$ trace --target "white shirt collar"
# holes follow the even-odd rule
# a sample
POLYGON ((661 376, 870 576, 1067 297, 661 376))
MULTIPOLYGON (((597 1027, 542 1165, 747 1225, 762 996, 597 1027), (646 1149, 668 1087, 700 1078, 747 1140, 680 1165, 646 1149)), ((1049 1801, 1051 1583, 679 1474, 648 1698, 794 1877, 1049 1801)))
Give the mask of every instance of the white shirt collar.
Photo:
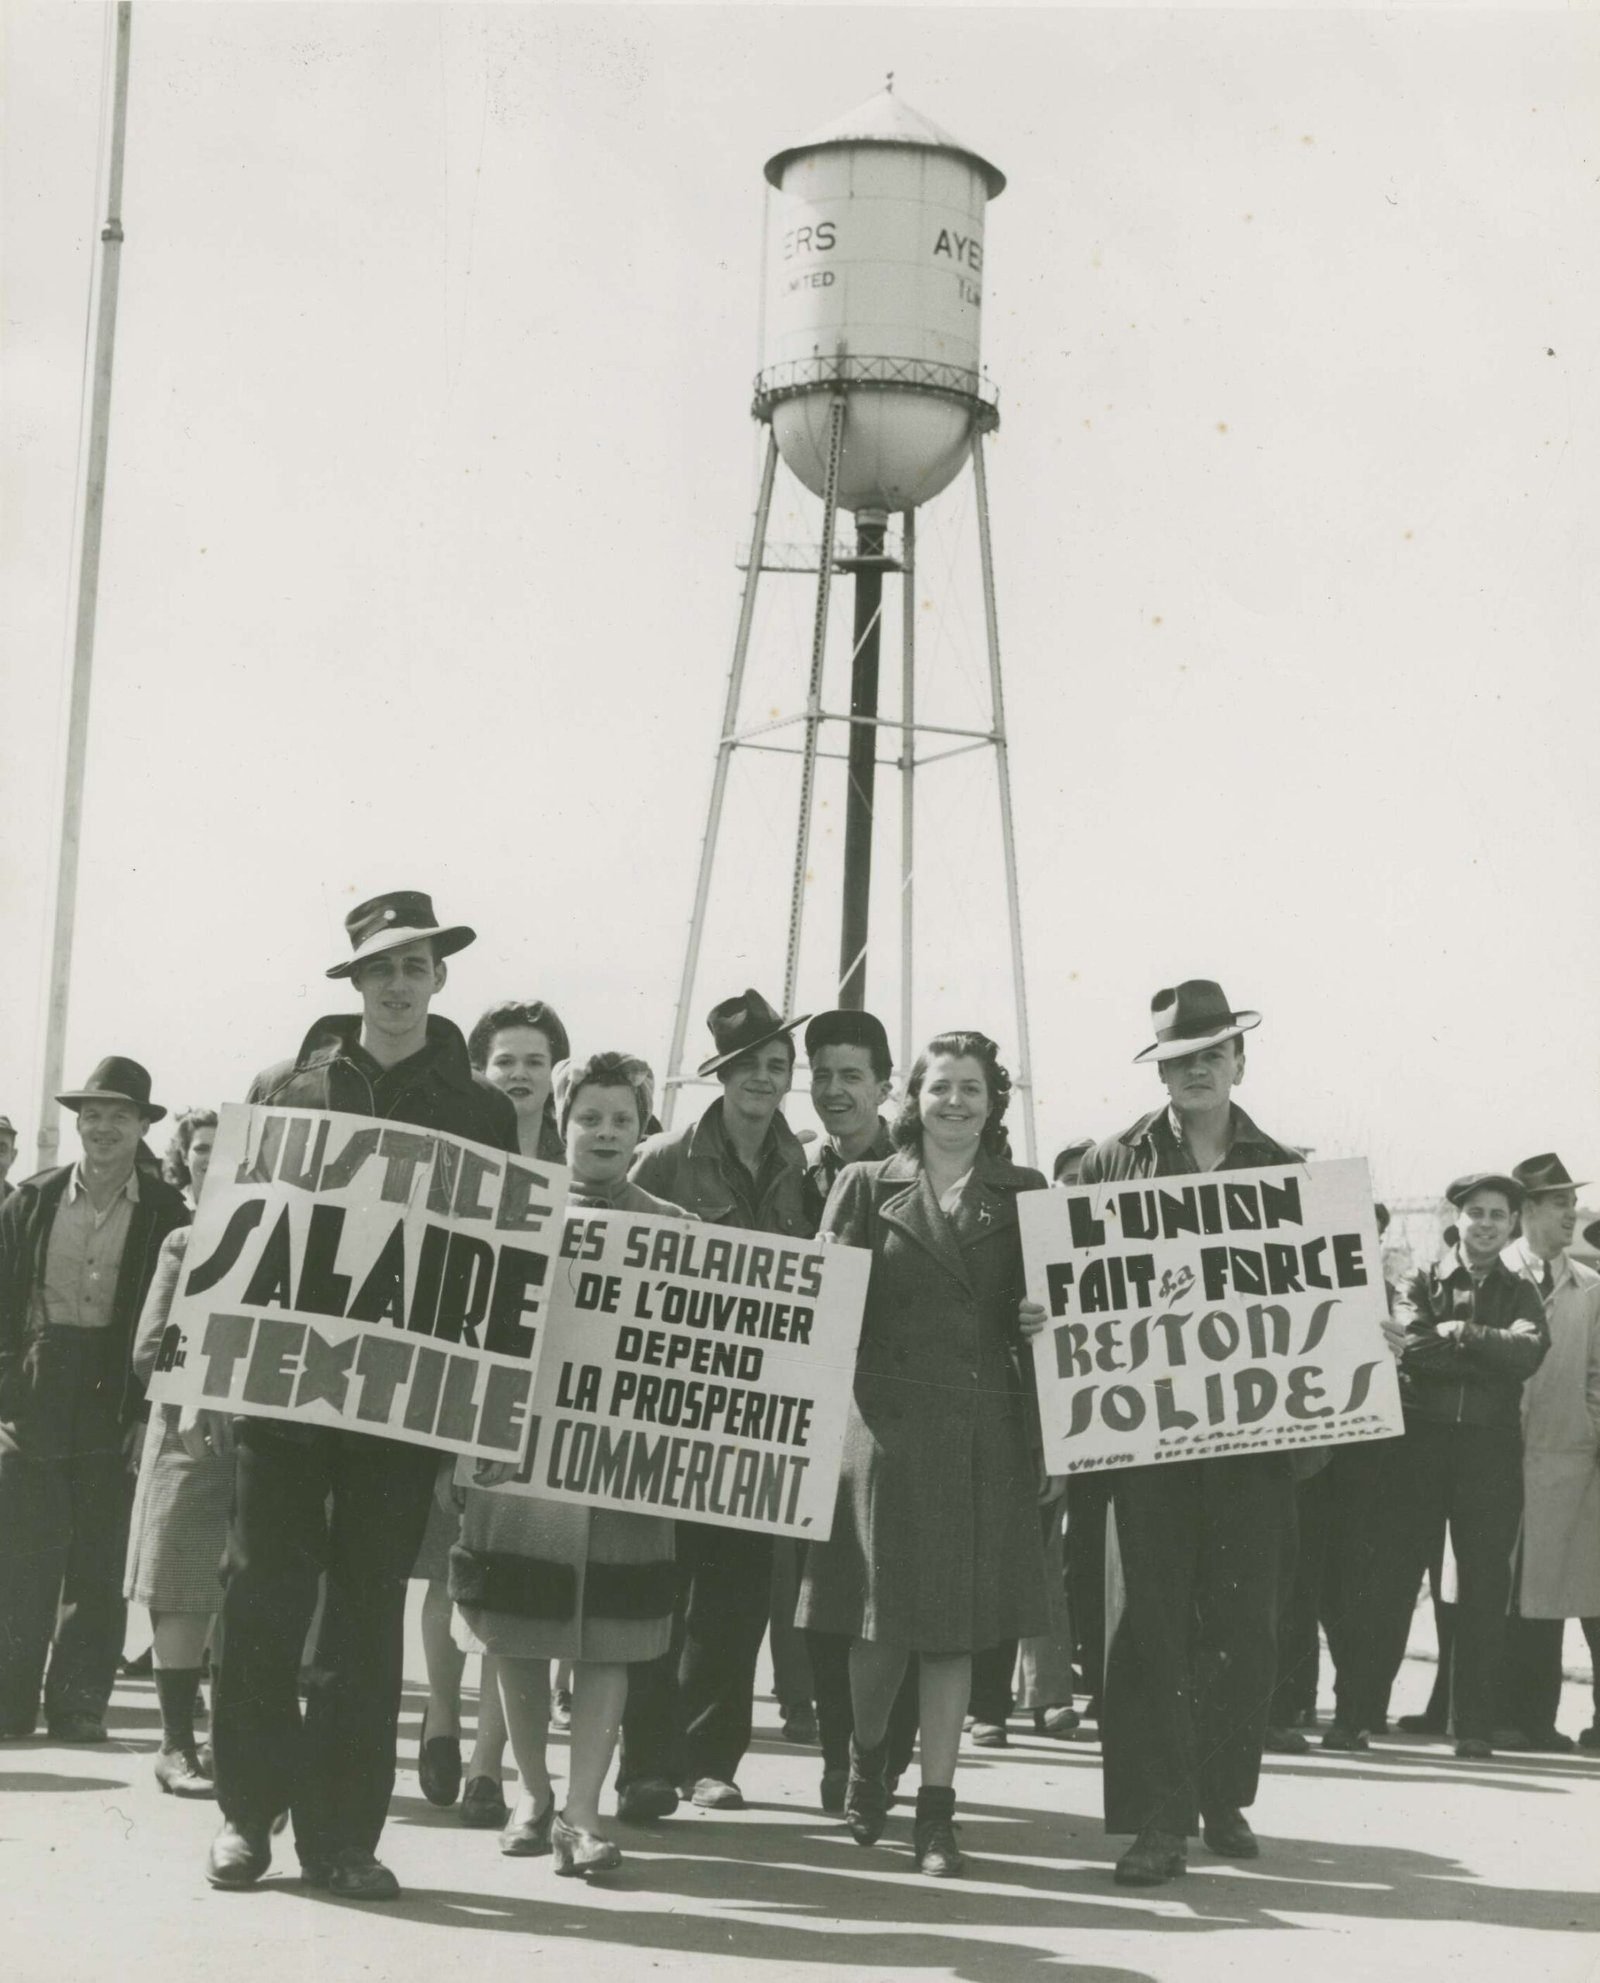
MULTIPOLYGON (((138 1165, 135 1161, 124 1184, 117 1196, 125 1197, 136 1205, 139 1201, 138 1176, 138 1165)), ((74 1163, 69 1188, 69 1196, 75 1199, 88 1196, 80 1163, 74 1163)))

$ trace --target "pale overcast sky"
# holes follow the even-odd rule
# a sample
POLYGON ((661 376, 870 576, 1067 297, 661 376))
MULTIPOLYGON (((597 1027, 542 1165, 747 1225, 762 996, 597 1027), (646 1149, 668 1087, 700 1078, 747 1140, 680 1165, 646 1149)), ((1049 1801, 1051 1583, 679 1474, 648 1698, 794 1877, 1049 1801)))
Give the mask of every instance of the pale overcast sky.
MULTIPOLYGON (((1596 839, 1600 16, 1582 13, 162 5, 135 5, 122 296, 69 1080, 110 1050, 144 1059, 170 1104, 229 1097, 349 993, 322 980, 355 899, 417 885, 482 938, 454 962, 440 1008, 463 1023, 500 995, 548 997, 583 1047, 623 1045, 664 1064, 756 480, 748 385, 756 363, 765 158, 896 78, 898 92, 1009 175, 988 219, 984 352, 1005 416, 989 455, 1042 1148, 1122 1126, 1159 1093, 1137 1052, 1157 985, 1205 974, 1263 1013, 1242 1098, 1277 1135, 1372 1158, 1380 1190, 1399 1196, 1554 1145, 1581 1177, 1596 1174, 1596 839)), ((4 12, 4 724, 0 728, 0 868, 7 966, 0 1099, 33 1153, 44 940, 107 8, 8 1, 4 12)), ((1015 1045, 992 781, 973 756, 923 775, 917 1025, 977 1024, 1015 1045)), ((795 811, 791 761, 748 757, 738 770, 690 1044, 713 1000, 750 982, 778 997, 795 811)), ((956 724, 981 716, 984 668, 970 477, 920 518, 924 714, 956 724)), ((803 697, 809 583, 765 581, 750 707, 790 708, 803 697)), ((823 781, 802 1003, 834 1002, 840 790, 823 781)), ((895 777, 884 772, 870 1002, 897 1013, 895 777)), ((784 482, 774 535, 814 536, 817 507, 784 482)))

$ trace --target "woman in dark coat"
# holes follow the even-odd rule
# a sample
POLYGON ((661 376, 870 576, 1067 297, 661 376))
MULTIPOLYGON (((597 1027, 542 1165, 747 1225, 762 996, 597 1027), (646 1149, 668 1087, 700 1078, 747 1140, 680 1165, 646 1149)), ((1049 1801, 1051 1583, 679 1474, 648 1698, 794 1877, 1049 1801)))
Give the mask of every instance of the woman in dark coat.
POLYGON ((797 1615, 800 1625, 852 1636, 851 1679, 855 1726, 844 1815, 856 1842, 871 1845, 882 1832, 889 1802, 885 1778, 887 1717, 911 1651, 919 1653, 922 1773, 914 1837, 919 1870, 945 1876, 962 1870, 953 1827, 953 1779, 975 1650, 1043 1631, 1048 1615, 1037 1513, 1040 1446, 1029 1359, 1022 1355, 1016 1310, 1024 1288, 1016 1195, 1046 1186, 1042 1174, 1010 1163, 1001 1126, 1011 1086, 993 1042, 975 1031, 938 1035, 915 1062, 894 1131, 897 1155, 843 1169, 824 1208, 821 1235, 871 1250, 872 1264, 832 1536, 809 1550, 797 1615))

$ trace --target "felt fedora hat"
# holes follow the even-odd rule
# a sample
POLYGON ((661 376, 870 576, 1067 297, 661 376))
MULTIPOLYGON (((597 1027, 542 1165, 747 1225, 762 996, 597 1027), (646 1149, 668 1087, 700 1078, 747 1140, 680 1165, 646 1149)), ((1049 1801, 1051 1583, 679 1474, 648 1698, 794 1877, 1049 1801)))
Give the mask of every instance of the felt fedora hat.
POLYGON ((809 1016, 802 1014, 786 1020, 752 987, 743 993, 721 1002, 708 1014, 707 1023, 717 1051, 698 1068, 698 1076, 705 1077, 735 1058, 803 1025, 809 1016))
POLYGON ((1583 1188, 1588 1181, 1572 1179, 1558 1155, 1552 1152, 1528 1158, 1513 1166, 1512 1175, 1520 1185, 1524 1194, 1530 1197, 1543 1192, 1583 1188))
POLYGON ((118 1100, 131 1103, 141 1111, 148 1122, 159 1121, 166 1116, 168 1110, 151 1102, 151 1077, 143 1066, 128 1058, 113 1055, 102 1059, 82 1089, 56 1095, 56 1102, 76 1113, 84 1102, 99 1100, 118 1100))
POLYGON ((1151 1001, 1152 1026, 1156 1036, 1153 1044, 1134 1056, 1135 1063, 1173 1059, 1194 1053, 1255 1028, 1262 1022, 1260 1012, 1232 1009, 1219 984, 1212 981, 1193 980, 1159 990, 1151 1001))
POLYGON ((1512 1175, 1490 1172, 1467 1173, 1455 1180, 1446 1188, 1445 1197, 1450 1204, 1461 1210, 1474 1192, 1482 1188, 1495 1189, 1504 1194, 1514 1210, 1520 1208, 1525 1194, 1524 1186, 1512 1175))
POLYGON ((372 957, 423 939, 431 940, 438 959, 453 954, 474 942, 477 933, 468 926, 443 926, 438 921, 429 895, 416 891, 396 891, 374 897, 351 910, 344 920, 353 955, 326 970, 328 978, 348 978, 359 964, 372 957))
POLYGON ((834 1009, 814 1015, 807 1024, 804 1040, 808 1059, 813 1060, 820 1049, 827 1046, 855 1046, 867 1049, 876 1062, 892 1067, 893 1057, 886 1029, 880 1019, 869 1011, 855 1009, 834 1009))

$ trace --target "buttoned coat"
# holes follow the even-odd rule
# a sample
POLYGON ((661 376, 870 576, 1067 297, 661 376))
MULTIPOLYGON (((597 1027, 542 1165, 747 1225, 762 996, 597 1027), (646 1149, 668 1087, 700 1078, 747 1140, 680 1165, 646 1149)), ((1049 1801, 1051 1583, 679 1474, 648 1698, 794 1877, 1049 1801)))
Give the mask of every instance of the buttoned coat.
POLYGON ((953 1214, 946 1216, 917 1155, 905 1153, 843 1169, 823 1211, 822 1235, 871 1250, 872 1262, 833 1528, 828 1542, 810 1546, 797 1616, 799 1624, 937 1655, 972 1651, 1045 1630, 1048 1616, 1037 1510, 1040 1446, 1030 1360, 1021 1344, 1016 1310, 1025 1289, 1016 1202, 1020 1191, 1046 1188, 1043 1175, 981 1152, 953 1214))
MULTIPOLYGON (((1519 1607, 1523 1617, 1547 1619, 1600 1616, 1600 1275, 1565 1255, 1550 1294, 1542 1298, 1551 1341, 1550 1353, 1522 1390, 1524 1461, 1524 1519, 1519 1607)), ((1543 1264, 1519 1239, 1501 1258, 1537 1290, 1543 1264)))

